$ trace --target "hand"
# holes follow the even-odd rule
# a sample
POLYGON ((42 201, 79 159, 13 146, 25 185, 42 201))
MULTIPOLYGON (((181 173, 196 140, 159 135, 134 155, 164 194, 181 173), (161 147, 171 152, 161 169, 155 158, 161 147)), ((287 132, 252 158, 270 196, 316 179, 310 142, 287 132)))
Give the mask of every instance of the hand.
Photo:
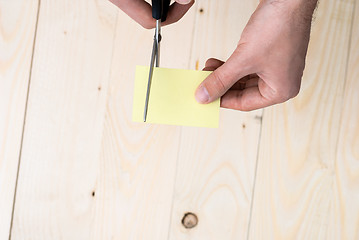
MULTIPOLYGON (((156 21, 152 17, 152 9, 151 5, 144 0, 109 0, 117 6, 138 23, 145 28, 148 29, 154 28, 156 25, 156 21)), ((194 0, 176 0, 176 2, 171 5, 169 9, 166 21, 164 21, 162 25, 168 25, 176 22, 181 19, 194 3, 194 0)))
POLYGON ((221 107, 245 111, 253 110, 284 102, 298 94, 305 65, 305 61, 309 39, 312 16, 317 0, 293 0, 289 1, 273 0, 262 0, 246 25, 235 51, 225 63, 216 59, 207 60, 204 70, 214 70, 200 85, 196 91, 196 100, 201 103, 209 103, 222 96, 221 107))

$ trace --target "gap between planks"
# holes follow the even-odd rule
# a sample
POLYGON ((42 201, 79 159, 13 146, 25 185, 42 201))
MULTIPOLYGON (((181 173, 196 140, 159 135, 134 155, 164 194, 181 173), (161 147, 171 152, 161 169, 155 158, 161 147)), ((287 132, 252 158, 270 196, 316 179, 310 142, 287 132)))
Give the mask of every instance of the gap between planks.
POLYGON ((13 201, 11 216, 9 232, 9 240, 11 240, 11 237, 13 225, 14 216, 16 200, 18 181, 19 177, 21 160, 24 135, 26 123, 27 111, 30 89, 32 74, 34 55, 36 41, 38 24, 39 20, 39 16, 41 4, 41 0, 38 0, 37 12, 36 19, 34 36, 32 48, 32 53, 30 65, 29 76, 25 105, 24 115, 23 122, 23 126, 21 136, 20 146, 19 151, 19 155, 17 169, 15 185, 13 201))
MULTIPOLYGON (((349 65, 349 63, 351 55, 351 49, 353 33, 354 29, 353 30, 355 16, 358 14, 355 10, 356 8, 356 2, 358 1, 354 1, 352 13, 352 17, 350 25, 350 30, 348 46, 347 52, 348 52, 345 64, 346 64, 344 76, 344 80, 342 94, 344 96, 348 79, 349 65)), ((343 116, 343 109, 344 101, 341 102, 340 115, 339 126, 342 126, 343 119, 342 114, 343 116)), ((340 133, 339 131, 338 137, 336 142, 335 157, 336 155, 337 157, 339 144, 340 133)))
POLYGON ((249 240, 250 234, 250 228, 252 220, 252 215, 254 202, 255 190, 257 175, 258 164, 259 160, 260 146, 261 139, 263 126, 263 120, 265 111, 263 108, 261 115, 260 121, 260 125, 258 141, 257 147, 256 160, 254 170, 254 174, 252 188, 251 194, 250 205, 249 215, 247 231, 246 235, 246 239, 249 240))

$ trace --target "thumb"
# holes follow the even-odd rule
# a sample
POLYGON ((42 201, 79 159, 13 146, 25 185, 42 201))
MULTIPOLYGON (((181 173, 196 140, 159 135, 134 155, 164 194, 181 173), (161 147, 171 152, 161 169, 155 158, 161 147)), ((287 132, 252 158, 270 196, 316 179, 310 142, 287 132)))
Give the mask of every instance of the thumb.
POLYGON ((222 96, 240 79, 249 74, 250 74, 250 69, 246 64, 244 59, 240 53, 237 49, 225 63, 209 75, 198 87, 195 93, 195 97, 198 102, 203 104, 212 102, 222 96))

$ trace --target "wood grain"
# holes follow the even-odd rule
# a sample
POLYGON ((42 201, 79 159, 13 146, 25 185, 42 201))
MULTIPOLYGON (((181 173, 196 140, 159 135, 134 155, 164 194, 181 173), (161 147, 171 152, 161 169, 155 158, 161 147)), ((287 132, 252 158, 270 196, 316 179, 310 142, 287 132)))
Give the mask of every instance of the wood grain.
POLYGON ((334 164, 335 177, 333 185, 333 202, 329 227, 329 235, 328 239, 359 239, 359 106, 359 53, 359 3, 355 1, 355 16, 353 21, 351 41, 349 55, 349 59, 347 69, 347 77, 345 85, 343 106, 342 110, 340 128, 340 132, 335 163, 334 164))
MULTIPOLYGON (((244 239, 247 234, 257 152, 261 122, 261 110, 248 113, 236 111, 221 109, 220 116, 220 129, 182 128, 173 207, 170 232, 170 239, 244 239), (187 229, 182 225, 182 218, 188 212, 193 212, 198 218, 198 225, 193 228, 187 229)), ((225 60, 234 51, 243 29, 251 14, 257 5, 257 1, 198 1, 194 34, 193 47, 191 55, 190 68, 195 68, 199 63, 202 67, 207 58, 216 57, 225 60)))
MULTIPOLYGON (((204 239, 359 239, 359 126, 358 94, 359 62, 359 4, 354 0, 335 0, 321 1, 315 20, 301 92, 299 96, 287 103, 254 112, 246 113, 221 109, 220 129, 210 129, 133 123, 131 119, 134 74, 136 65, 149 65, 154 30, 143 29, 106 0, 42 1, 39 10, 37 1, 0 1, 0 217, 0 239, 8 239, 19 154, 21 159, 11 239, 204 239), (180 221, 186 212, 193 212, 199 218, 196 226, 186 229, 180 221), (22 150, 21 143, 28 82, 30 86, 22 150), (33 63, 30 71, 33 44, 38 10, 39 17, 33 63), (258 157, 258 169, 255 183, 255 170, 258 157)), ((161 67, 201 69, 208 57, 216 57, 224 60, 231 54, 250 15, 258 3, 253 0, 238 1, 200 0, 180 22, 162 29, 161 67)))
MULTIPOLYGON (((136 65, 149 65, 152 47, 154 30, 145 30, 120 11, 118 18, 110 86, 102 144, 102 150, 99 168, 99 175, 96 186, 96 212, 92 234, 94 239, 168 239, 168 234, 179 141, 181 128, 176 126, 156 125, 132 122, 132 107, 133 89, 136 65)), ((187 68, 191 47, 194 15, 193 8, 181 21, 173 25, 162 28, 161 56, 161 67, 187 68)))
POLYGON ((21 142, 27 93, 30 71, 31 62, 38 7, 38 0, 18 0, 16 1, 0 1, 0 103, 0 206, 0 239, 8 239, 9 233, 16 180, 21 142))
POLYGON ((330 222, 332 221, 336 192, 333 187, 338 175, 336 168, 336 152, 343 101, 346 67, 354 4, 354 0, 340 1, 329 0, 320 2, 312 32, 311 38, 301 92, 298 97, 284 104, 269 108, 264 111, 262 132, 252 218, 250 225, 250 239, 328 239, 331 231, 330 222))
POLYGON ((110 69, 113 44, 116 11, 108 1, 65 0, 63 1, 41 1, 37 34, 28 103, 28 107, 25 128, 12 234, 12 239, 89 239, 92 220, 94 213, 94 199, 92 193, 96 184, 104 116, 110 69))

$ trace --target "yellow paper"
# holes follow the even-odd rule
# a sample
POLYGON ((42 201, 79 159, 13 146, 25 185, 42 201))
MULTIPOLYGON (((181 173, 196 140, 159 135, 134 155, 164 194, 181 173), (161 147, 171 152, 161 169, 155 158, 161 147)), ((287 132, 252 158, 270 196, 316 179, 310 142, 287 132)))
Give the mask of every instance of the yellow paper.
MULTIPOLYGON (((205 71, 200 71, 176 69, 158 68, 154 68, 149 100, 147 118, 146 122, 152 123, 178 125, 204 127, 217 128, 219 121, 219 111, 220 103, 219 99, 209 104, 199 104, 195 99, 195 91, 198 86, 211 72, 205 71)), ((144 111, 149 70, 149 67, 137 66, 134 91, 133 112, 133 121, 139 122, 143 122, 144 111)))

